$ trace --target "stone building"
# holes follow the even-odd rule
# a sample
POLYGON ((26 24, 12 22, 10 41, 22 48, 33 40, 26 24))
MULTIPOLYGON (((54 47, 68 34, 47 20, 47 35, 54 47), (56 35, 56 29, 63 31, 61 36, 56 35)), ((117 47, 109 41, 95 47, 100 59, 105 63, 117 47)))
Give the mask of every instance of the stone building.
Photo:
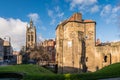
POLYGON ((105 66, 118 62, 120 62, 120 42, 113 42, 109 43, 101 43, 101 45, 97 46, 96 45, 95 59, 96 60, 95 63, 96 63, 95 66, 99 69, 100 69, 105 66))
POLYGON ((30 49, 34 49, 36 45, 36 28, 33 24, 32 18, 30 21, 30 26, 27 26, 26 37, 26 50, 30 49))
POLYGON ((68 19, 64 21, 59 24, 58 25, 56 29, 56 62, 58 66, 58 73, 72 73, 89 72, 89 71, 91 72, 95 71, 103 67, 116 62, 120 62, 120 57, 119 53, 120 47, 120 42, 113 43, 101 43, 99 39, 96 46, 96 22, 92 20, 83 20, 82 18, 82 14, 80 13, 75 13, 68 19))
POLYGON ((55 47, 55 41, 52 39, 48 39, 50 40, 46 40, 42 42, 42 46, 44 47, 44 54, 48 54, 50 59, 50 62, 55 62, 55 52, 56 54, 55 47))

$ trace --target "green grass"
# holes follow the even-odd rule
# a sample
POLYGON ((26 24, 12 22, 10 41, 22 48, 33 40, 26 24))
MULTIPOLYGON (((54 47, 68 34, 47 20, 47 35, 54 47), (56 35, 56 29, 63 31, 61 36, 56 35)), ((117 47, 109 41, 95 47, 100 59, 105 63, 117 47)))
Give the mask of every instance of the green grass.
POLYGON ((27 74, 54 74, 52 72, 44 68, 37 65, 34 65, 31 64, 27 65, 16 65, 4 66, 0 66, 0 72, 19 72, 27 74))
POLYGON ((75 74, 69 74, 70 80, 96 80, 100 79, 109 78, 120 77, 120 63, 116 63, 111 65, 110 65, 103 68, 102 69, 92 73, 93 72, 89 73, 75 74))
POLYGON ((13 65, 7 66, 0 66, 0 72, 14 72, 21 73, 25 74, 24 79, 25 80, 35 80, 32 78, 40 76, 48 75, 51 74, 49 75, 54 75, 54 73, 44 68, 37 65, 27 64, 29 65, 15 65, 11 66, 13 65), (31 79, 28 78, 31 77, 31 79))
POLYGON ((45 69, 45 68, 35 65, 22 65, 6 66, 1 66, 0 68, 0 72, 16 72, 25 73, 24 78, 23 80, 96 80, 104 78, 107 78, 120 77, 120 63, 116 63, 114 64, 113 64, 103 68, 103 69, 97 71, 92 73, 88 73, 76 74, 55 74, 50 71, 45 69))

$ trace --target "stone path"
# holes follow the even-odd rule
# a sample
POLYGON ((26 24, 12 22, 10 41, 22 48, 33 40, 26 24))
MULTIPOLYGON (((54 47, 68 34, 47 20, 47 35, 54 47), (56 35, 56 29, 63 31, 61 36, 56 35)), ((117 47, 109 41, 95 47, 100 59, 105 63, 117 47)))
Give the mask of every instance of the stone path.
POLYGON ((120 80, 120 78, 109 78, 107 79, 98 79, 101 80, 120 80))

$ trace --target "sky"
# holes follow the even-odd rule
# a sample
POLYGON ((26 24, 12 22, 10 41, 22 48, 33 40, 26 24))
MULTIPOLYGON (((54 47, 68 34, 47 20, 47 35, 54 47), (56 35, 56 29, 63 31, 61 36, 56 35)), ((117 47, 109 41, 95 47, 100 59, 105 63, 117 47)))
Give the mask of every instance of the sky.
POLYGON ((118 0, 0 0, 0 37, 3 38, 10 39, 14 50, 20 50, 21 47, 25 45, 26 37, 25 39, 26 33, 26 25, 29 24, 31 17, 37 30, 37 40, 38 42, 42 40, 42 41, 46 39, 55 39, 56 36, 55 31, 56 28, 58 24, 64 20, 68 19, 73 14, 76 12, 78 12, 82 13, 82 17, 84 20, 88 19, 96 21, 96 38, 99 38, 102 42, 120 41, 120 1, 118 0))

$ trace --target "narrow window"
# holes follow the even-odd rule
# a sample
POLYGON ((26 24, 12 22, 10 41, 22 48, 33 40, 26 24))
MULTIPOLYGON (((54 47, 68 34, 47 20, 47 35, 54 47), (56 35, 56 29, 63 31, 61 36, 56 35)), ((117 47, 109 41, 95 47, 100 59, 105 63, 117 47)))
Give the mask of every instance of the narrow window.
POLYGON ((107 62, 107 56, 104 56, 104 62, 107 62))
POLYGON ((28 41, 30 41, 30 35, 28 35, 28 41))
POLYGON ((88 62, 88 57, 86 57, 86 62, 88 62))
POLYGON ((33 35, 31 35, 31 41, 33 41, 33 35))

